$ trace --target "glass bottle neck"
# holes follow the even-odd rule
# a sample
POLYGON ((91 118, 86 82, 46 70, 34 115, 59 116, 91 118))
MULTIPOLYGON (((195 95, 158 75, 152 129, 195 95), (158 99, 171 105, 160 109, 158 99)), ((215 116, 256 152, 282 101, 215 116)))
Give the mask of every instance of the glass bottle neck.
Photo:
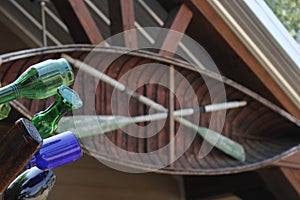
POLYGON ((33 167, 37 166, 37 159, 36 155, 33 155, 29 163, 25 166, 24 171, 33 167))
POLYGON ((47 138, 56 130, 58 122, 63 115, 63 114, 72 108, 64 104, 63 103, 61 99, 57 98, 53 104, 47 109, 35 115, 32 120, 33 123, 36 127, 43 139, 47 138))
MULTIPOLYGON (((54 102, 54 103, 50 108, 45 111, 44 116, 44 117, 48 119, 44 119, 46 120, 50 120, 52 125, 56 127, 58 122, 64 114, 68 111, 72 109, 72 108, 62 103, 62 101, 58 100, 54 102)), ((57 128, 55 127, 54 127, 55 129, 57 128)))
POLYGON ((19 95, 18 88, 14 85, 16 84, 12 83, 8 85, 1 88, 0 89, 0 104, 8 102, 15 99, 19 97, 20 93, 19 95))

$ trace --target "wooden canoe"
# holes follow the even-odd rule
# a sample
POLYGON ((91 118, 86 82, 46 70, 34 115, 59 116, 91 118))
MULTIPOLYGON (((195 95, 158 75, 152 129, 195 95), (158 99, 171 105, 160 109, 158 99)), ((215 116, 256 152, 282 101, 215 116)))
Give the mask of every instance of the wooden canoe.
MULTIPOLYGON (((81 139, 83 145, 89 154, 101 160, 116 166, 123 166, 135 170, 154 170, 162 173, 175 174, 191 174, 204 175, 236 173, 260 168, 271 164, 297 151, 300 140, 299 133, 300 121, 279 107, 250 90, 233 81, 206 70, 197 70, 190 64, 179 59, 163 57, 156 54, 142 51, 135 51, 131 52, 121 48, 111 47, 97 47, 90 45, 68 45, 57 47, 51 47, 27 50, 1 55, 0 80, 4 86, 13 81, 27 68, 31 65, 49 59, 60 58, 63 53, 82 61, 89 60, 92 66, 117 80, 122 79, 123 75, 135 68, 142 65, 148 66, 145 71, 140 71, 134 79, 137 85, 136 92, 142 94, 166 107, 169 103, 169 92, 166 88, 150 82, 164 79, 168 77, 168 73, 157 72, 150 64, 162 64, 166 66, 172 65, 176 71, 188 80, 196 95, 191 98, 187 95, 185 85, 180 81, 175 82, 175 94, 184 98, 185 107, 181 107, 175 98, 175 110, 186 108, 186 106, 206 105, 211 103, 208 87, 205 84, 209 82, 214 91, 222 90, 219 86, 222 79, 225 88, 227 101, 243 100, 247 101, 247 106, 227 111, 224 126, 221 130, 223 135, 241 144, 245 148, 246 156, 246 161, 239 161, 226 155, 215 147, 206 157, 199 158, 199 151, 203 144, 203 139, 197 135, 190 134, 190 130, 175 123, 175 135, 179 135, 179 132, 184 132, 184 136, 177 139, 172 153, 181 152, 184 148, 184 153, 174 162, 161 168, 162 162, 168 155, 158 153, 152 156, 147 156, 149 152, 154 152, 168 145, 170 141, 168 123, 162 126, 160 121, 156 122, 148 129, 146 123, 142 123, 137 126, 127 126, 126 131, 136 133, 137 137, 125 133, 121 130, 110 132, 104 135, 98 135, 81 139), (128 152, 128 155, 118 153, 113 146, 128 152), (130 159, 130 153, 141 155, 135 159, 130 159), (150 131, 158 133, 148 137, 144 137, 150 131), (139 83, 144 83, 146 78, 149 83, 139 87, 139 83), (192 144, 185 144, 191 140, 192 144)), ((79 72, 74 66, 74 72, 76 76, 73 88, 77 91, 84 103, 83 107, 75 112, 76 115, 85 114, 109 115, 125 113, 117 113, 125 101, 129 101, 129 113, 134 116, 146 115, 150 109, 133 99, 122 97, 117 101, 112 98, 114 88, 90 75, 79 72), (94 105, 93 109, 84 105, 94 105)), ((218 130, 221 122, 218 118, 219 113, 203 113, 186 118, 192 121, 196 118, 199 126, 208 127, 213 130, 218 130), (214 122, 210 124, 213 115, 214 122)), ((46 99, 18 99, 33 114, 45 109, 53 102, 54 96, 46 99)), ((210 148, 209 144, 204 148, 210 148)))

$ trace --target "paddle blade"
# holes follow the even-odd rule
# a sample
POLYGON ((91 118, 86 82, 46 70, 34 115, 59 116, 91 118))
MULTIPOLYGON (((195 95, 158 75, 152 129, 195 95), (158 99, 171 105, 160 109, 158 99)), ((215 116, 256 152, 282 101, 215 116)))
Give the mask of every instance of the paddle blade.
POLYGON ((72 116, 62 117, 58 125, 57 133, 58 132, 72 131, 78 138, 82 138, 95 135, 102 134, 119 129, 131 123, 133 123, 130 117, 116 116, 104 116, 98 115, 100 116, 91 115, 93 116, 87 115, 80 115, 76 116, 72 116))
POLYGON ((216 132, 206 128, 202 127, 197 127, 197 132, 208 142, 220 150, 236 159, 241 161, 245 161, 246 158, 245 153, 243 146, 236 142, 216 132))

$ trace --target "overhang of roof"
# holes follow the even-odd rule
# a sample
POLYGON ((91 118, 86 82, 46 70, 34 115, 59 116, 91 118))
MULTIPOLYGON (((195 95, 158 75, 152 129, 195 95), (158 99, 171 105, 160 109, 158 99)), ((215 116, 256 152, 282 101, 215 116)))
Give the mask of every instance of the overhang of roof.
MULTIPOLYGON (((208 1, 188 0, 175 1, 169 0, 159 0, 164 7, 168 9, 178 3, 185 2, 195 12, 200 12, 236 53, 247 65, 282 105, 286 109, 298 118, 300 117, 300 87, 299 83, 300 71, 300 48, 296 42, 264 1, 253 0, 235 1, 207 0, 208 1)), ((257 86, 252 87, 248 82, 239 81, 237 77, 233 77, 225 72, 225 75, 239 82, 256 91, 267 98, 272 99, 268 94, 263 94, 267 91, 259 89, 257 86)), ((226 69, 232 74, 238 74, 241 69, 231 70, 226 69)), ((217 63, 218 67, 224 68, 220 65, 229 64, 223 61, 222 63, 217 63)), ((203 34, 199 28, 198 34, 203 34)), ((210 52, 213 58, 214 52, 210 52)), ((230 67, 242 67, 233 65, 230 67)), ((254 81, 256 79, 250 78, 254 81)))
POLYGON ((297 44, 280 22, 264 1, 255 1, 251 0, 241 1, 222 1, 218 0, 202 1, 192 0, 186 2, 199 10, 222 36, 248 66, 288 111, 299 118, 300 116, 300 88, 299 84, 300 70, 300 50, 297 44))

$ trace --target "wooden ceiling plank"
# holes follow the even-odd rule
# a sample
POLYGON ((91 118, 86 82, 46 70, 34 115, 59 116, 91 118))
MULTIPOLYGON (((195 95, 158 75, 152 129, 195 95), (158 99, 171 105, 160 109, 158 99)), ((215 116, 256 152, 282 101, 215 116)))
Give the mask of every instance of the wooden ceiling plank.
POLYGON ((125 47, 132 48, 134 49, 138 47, 137 36, 134 25, 135 19, 134 5, 133 0, 111 0, 107 3, 109 4, 108 9, 109 7, 109 16, 111 23, 110 30, 111 28, 111 34, 112 36, 119 33, 124 32, 124 37, 120 39, 122 40, 120 45, 125 45, 125 47))
POLYGON ((71 35, 74 40, 75 43, 85 43, 98 44, 102 42, 103 38, 97 26, 88 9, 83 0, 74 0, 64 1, 58 0, 54 0, 52 1, 60 15, 62 19, 67 26, 71 35))
POLYGON ((111 0, 109 1, 108 2, 109 16, 110 22, 110 26, 111 36, 112 36, 119 33, 123 31, 123 25, 121 11, 121 4, 120 0, 111 0))
POLYGON ((194 7, 201 12, 214 27, 223 37, 226 41, 235 51, 264 84, 274 95, 286 109, 288 111, 300 120, 300 111, 290 98, 286 94, 283 90, 270 75, 259 62, 234 33, 231 29, 226 23, 218 14, 214 9, 209 3, 208 1, 201 1, 193 0, 189 2, 189 6, 193 6, 194 7))
POLYGON ((164 24, 164 28, 174 30, 172 31, 168 31, 167 33, 163 33, 161 32, 157 38, 158 40, 156 41, 155 48, 160 49, 159 54, 165 56, 173 56, 174 52, 176 52, 176 51, 183 36, 193 16, 192 12, 185 4, 181 4, 181 5, 171 10, 164 24), (178 32, 182 33, 183 34, 178 34, 178 32))

